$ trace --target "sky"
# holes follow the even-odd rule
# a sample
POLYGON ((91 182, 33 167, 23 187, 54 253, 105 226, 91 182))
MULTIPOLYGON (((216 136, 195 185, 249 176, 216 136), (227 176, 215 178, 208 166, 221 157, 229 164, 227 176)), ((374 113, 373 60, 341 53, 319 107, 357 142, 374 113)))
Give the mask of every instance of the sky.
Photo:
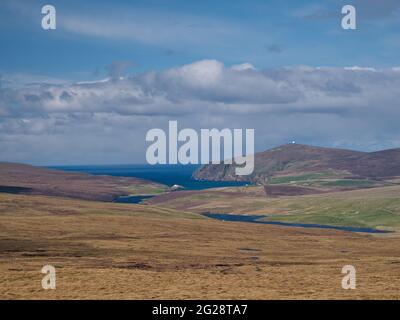
POLYGON ((0 160, 44 165, 144 163, 146 149, 145 134, 152 128, 167 128, 169 120, 177 120, 179 128, 255 128, 255 148, 260 151, 294 140, 300 143, 368 151, 400 147, 400 132, 398 122, 400 112, 398 95, 400 82, 400 2, 396 0, 315 1, 311 0, 268 1, 246 0, 191 1, 187 0, 105 1, 70 1, 2 0, 0 6, 0 160), (344 30, 341 26, 341 7, 346 4, 352 4, 357 10, 357 30, 344 30), (56 8, 57 30, 43 30, 41 7, 48 3, 56 8))

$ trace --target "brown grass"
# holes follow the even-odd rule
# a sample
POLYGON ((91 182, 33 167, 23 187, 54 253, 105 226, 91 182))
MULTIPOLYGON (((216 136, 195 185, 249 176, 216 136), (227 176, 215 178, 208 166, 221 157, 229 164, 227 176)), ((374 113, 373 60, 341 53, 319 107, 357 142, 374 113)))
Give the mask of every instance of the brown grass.
POLYGON ((398 236, 378 237, 328 230, 292 228, 242 223, 222 222, 202 218, 196 215, 149 206, 111 204, 36 196, 0 195, 0 298, 5 299, 153 299, 196 299, 269 299, 273 298, 316 299, 332 298, 361 299, 400 298, 400 250, 398 236), (348 263, 357 267, 357 289, 349 291, 341 289, 341 268, 348 263), (57 272, 57 289, 46 291, 41 288, 41 267, 46 264, 55 265, 57 272))
POLYGON ((75 173, 36 167, 28 165, 12 163, 4 163, 0 162, 0 190, 8 190, 19 189, 18 193, 64 197, 82 199, 86 200, 111 201, 118 196, 136 194, 158 193, 166 190, 166 186, 153 182, 131 177, 120 177, 93 175, 82 173, 75 173))

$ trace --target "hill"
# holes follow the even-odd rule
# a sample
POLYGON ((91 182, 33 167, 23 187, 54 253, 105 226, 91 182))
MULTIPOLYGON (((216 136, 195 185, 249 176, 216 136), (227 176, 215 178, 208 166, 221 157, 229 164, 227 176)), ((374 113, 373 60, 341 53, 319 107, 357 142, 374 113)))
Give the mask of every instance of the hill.
POLYGON ((235 176, 235 165, 220 164, 218 165, 206 165, 201 167, 194 173, 193 177, 202 180, 225 180, 229 181, 236 180, 247 181, 260 184, 282 184, 299 181, 322 180, 331 180, 346 179, 346 182, 338 182, 338 184, 349 185, 352 180, 369 180, 380 181, 394 179, 400 176, 400 149, 387 150, 370 153, 350 150, 310 146, 298 144, 287 144, 276 148, 255 154, 255 165, 254 172, 249 176, 235 176))
POLYGON ((164 188, 164 186, 159 184, 137 178, 102 176, 98 176, 81 173, 75 173, 37 167, 29 165, 13 163, 0 163, 0 192, 18 194, 30 194, 56 196, 88 200, 111 201, 119 196, 144 193, 153 193, 164 188))

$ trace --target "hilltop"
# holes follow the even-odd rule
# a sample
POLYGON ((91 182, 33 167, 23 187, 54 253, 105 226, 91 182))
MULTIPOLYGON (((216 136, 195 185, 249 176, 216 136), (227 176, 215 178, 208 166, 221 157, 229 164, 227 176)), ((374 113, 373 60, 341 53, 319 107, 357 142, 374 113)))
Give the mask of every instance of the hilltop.
POLYGON ((235 176, 234 165, 223 164, 215 165, 204 165, 193 174, 194 179, 207 180, 224 180, 228 181, 241 180, 264 185, 281 184, 295 184, 308 187, 313 185, 298 182, 318 181, 329 187, 333 180, 335 185, 345 187, 361 183, 361 187, 377 184, 381 185, 383 181, 393 180, 400 176, 400 149, 395 149, 372 152, 364 152, 342 149, 320 147, 297 144, 287 144, 266 151, 255 154, 255 163, 254 172, 248 176, 235 176))

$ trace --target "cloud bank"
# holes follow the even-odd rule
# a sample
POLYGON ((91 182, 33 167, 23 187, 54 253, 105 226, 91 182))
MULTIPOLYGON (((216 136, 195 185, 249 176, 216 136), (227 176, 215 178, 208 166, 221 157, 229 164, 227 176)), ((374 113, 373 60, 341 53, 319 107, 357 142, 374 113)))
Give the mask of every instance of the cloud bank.
POLYGON ((354 67, 339 68, 302 66, 259 70, 249 63, 227 66, 217 60, 203 60, 162 71, 144 73, 121 77, 119 69, 110 71, 110 78, 97 81, 75 83, 44 81, 23 84, 7 80, 7 75, 3 76, 0 88, 0 134, 1 160, 41 163, 129 163, 144 161, 145 147, 144 139, 146 130, 156 127, 165 127, 169 120, 177 120, 182 127, 205 128, 254 128, 256 132, 256 150, 263 150, 274 145, 294 140, 305 143, 370 150, 391 147, 400 147, 400 131, 397 124, 400 114, 398 95, 400 84, 400 68, 379 69, 354 67))

